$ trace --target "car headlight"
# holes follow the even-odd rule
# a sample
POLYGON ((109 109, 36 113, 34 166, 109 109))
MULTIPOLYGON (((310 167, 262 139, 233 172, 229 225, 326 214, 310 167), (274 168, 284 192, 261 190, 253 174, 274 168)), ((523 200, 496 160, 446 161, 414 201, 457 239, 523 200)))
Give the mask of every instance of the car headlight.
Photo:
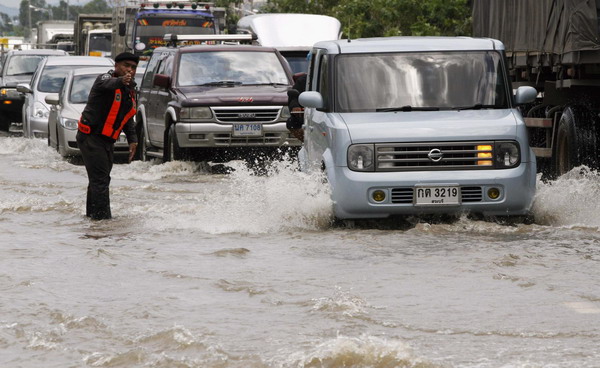
POLYGON ((188 107, 186 108, 181 108, 180 113, 180 119, 212 119, 212 113, 209 107, 188 107))
POLYGON ((348 154, 347 159, 349 168, 354 171, 374 171, 374 145, 364 144, 357 145, 351 145, 348 149, 348 154))
POLYGON ((60 121, 61 126, 67 129, 72 130, 76 130, 78 127, 78 120, 65 118, 61 118, 60 121))
POLYGON ((33 117, 40 118, 45 118, 47 119, 49 115, 49 109, 44 105, 42 103, 36 102, 34 105, 33 113, 33 117))
POLYGON ((281 117, 282 119, 286 119, 290 117, 291 116, 290 111, 288 106, 283 106, 282 110, 281 111, 281 117))
POLYGON ((497 168, 510 168, 518 166, 520 163, 520 151, 518 143, 513 141, 507 142, 495 142, 494 158, 495 166, 497 168))

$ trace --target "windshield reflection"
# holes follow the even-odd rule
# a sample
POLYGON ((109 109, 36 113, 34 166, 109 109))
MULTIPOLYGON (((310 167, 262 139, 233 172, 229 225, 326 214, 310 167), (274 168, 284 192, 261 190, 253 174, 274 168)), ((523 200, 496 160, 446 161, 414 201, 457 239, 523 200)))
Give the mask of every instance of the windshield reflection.
POLYGON ((464 52, 456 53, 446 52, 440 53, 407 53, 356 55, 344 55, 337 58, 338 70, 336 85, 336 112, 408 111, 429 109, 492 108, 506 108, 508 101, 507 91, 501 72, 501 55, 496 52, 464 52))
POLYGON ((180 62, 178 76, 178 86, 192 86, 216 84, 227 84, 225 82, 232 84, 289 84, 287 75, 280 61, 274 53, 266 52, 214 52, 182 53, 180 62))
POLYGON ((71 90, 69 96, 69 101, 74 104, 82 104, 87 103, 88 96, 92 86, 94 82, 98 76, 97 74, 90 74, 88 75, 79 75, 74 77, 71 86, 71 90))

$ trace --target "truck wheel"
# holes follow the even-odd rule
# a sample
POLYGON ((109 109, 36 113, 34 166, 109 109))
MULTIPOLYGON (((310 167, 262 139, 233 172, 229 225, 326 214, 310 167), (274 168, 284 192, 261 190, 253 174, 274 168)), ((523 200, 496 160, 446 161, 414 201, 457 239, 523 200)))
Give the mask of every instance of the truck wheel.
POLYGON ((187 159, 187 155, 185 154, 185 150, 180 147, 177 141, 177 138, 175 130, 175 124, 171 124, 168 131, 167 135, 166 146, 164 151, 163 160, 165 162, 179 160, 183 160, 187 159))
POLYGON ((554 170, 557 176, 562 175, 569 171, 573 168, 582 165, 586 165, 593 168, 598 167, 598 138, 596 130, 597 121, 588 109, 576 106, 572 106, 565 109, 559 121, 557 129, 556 141, 553 154, 554 170))

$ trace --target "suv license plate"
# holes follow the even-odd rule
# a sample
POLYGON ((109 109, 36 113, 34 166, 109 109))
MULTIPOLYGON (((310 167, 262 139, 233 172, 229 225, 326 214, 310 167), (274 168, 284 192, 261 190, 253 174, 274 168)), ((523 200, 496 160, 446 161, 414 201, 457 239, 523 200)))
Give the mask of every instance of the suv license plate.
POLYGON ((415 206, 433 206, 456 205, 460 205, 461 194, 459 186, 417 186, 415 189, 415 200, 414 202, 415 206))
POLYGON ((253 137, 258 136, 262 136, 262 124, 243 123, 238 124, 233 124, 233 136, 237 137, 244 136, 251 136, 253 137))

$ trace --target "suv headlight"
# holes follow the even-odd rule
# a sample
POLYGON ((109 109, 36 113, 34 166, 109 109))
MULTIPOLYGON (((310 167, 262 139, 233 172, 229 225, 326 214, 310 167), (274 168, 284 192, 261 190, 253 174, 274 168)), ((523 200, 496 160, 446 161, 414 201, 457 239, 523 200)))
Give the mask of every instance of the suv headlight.
POLYGON ((188 107, 186 108, 181 108, 180 113, 180 117, 183 121, 183 119, 204 119, 204 120, 212 118, 212 113, 209 107, 188 107))
POLYGON ((282 119, 286 119, 290 117, 291 116, 290 111, 288 106, 283 106, 282 110, 281 111, 281 117, 282 119))
POLYGON ((496 169, 497 168, 510 168, 518 166, 520 163, 520 152, 519 143, 512 141, 508 141, 506 142, 495 142, 494 159, 496 169))
POLYGON ((34 105, 33 112, 32 116, 38 118, 45 118, 47 119, 49 115, 49 110, 46 106, 39 102, 36 102, 34 105))
POLYGON ((348 166, 350 170, 357 171, 374 171, 374 145, 370 144, 349 145, 347 157, 348 166))
POLYGON ((65 118, 61 118, 60 121, 61 126, 67 129, 72 130, 76 130, 78 127, 78 120, 65 118))

